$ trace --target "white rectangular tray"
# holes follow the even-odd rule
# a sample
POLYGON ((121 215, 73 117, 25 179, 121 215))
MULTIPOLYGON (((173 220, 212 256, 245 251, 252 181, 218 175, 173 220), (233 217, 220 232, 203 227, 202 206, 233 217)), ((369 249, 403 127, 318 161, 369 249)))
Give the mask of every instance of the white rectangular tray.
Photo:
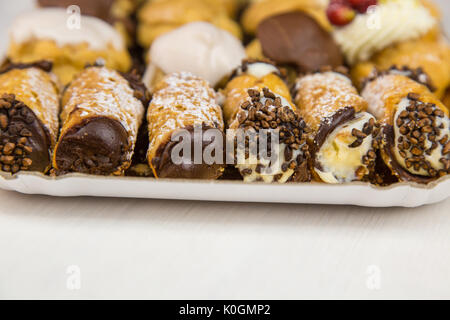
POLYGON ((439 181, 427 186, 403 183, 384 188, 376 187, 362 183, 354 183, 342 185, 329 185, 318 183, 292 184, 264 184, 260 183, 246 184, 242 182, 228 181, 163 180, 158 180, 150 178, 112 177, 102 177, 73 174, 62 177, 52 178, 34 173, 23 173, 13 176, 0 173, 0 189, 11 190, 26 194, 36 194, 63 197, 86 196, 161 199, 211 201, 277 203, 354 205, 372 207, 415 207, 440 202, 450 197, 450 176, 443 177, 439 181))

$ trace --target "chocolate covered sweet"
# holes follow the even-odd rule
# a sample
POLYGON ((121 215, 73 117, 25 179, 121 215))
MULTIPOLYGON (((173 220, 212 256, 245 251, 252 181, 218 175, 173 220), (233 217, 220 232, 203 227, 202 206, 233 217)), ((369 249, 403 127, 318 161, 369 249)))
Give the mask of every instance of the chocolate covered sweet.
POLYGON ((93 66, 87 68, 75 78, 65 91, 62 98, 62 112, 60 117, 62 125, 61 134, 54 152, 53 165, 57 174, 73 172, 100 175, 122 175, 130 166, 136 142, 139 127, 142 123, 146 98, 142 91, 133 88, 137 85, 134 81, 130 81, 117 72, 103 67, 93 66))
POLYGON ((279 64, 286 64, 295 65, 302 72, 309 72, 317 70, 324 66, 337 67, 343 65, 343 57, 339 48, 334 41, 331 35, 318 24, 315 20, 305 13, 299 12, 290 12, 268 18, 259 25, 257 34, 262 46, 263 52, 265 56, 273 60, 279 64))
POLYGON ((58 116, 59 112, 59 104, 58 87, 55 81, 55 76, 49 73, 52 64, 45 62, 26 65, 11 65, 0 72, 0 171, 14 173, 21 171, 33 171, 45 173, 51 168, 51 154, 56 142, 59 126, 58 116))
POLYGON ((147 118, 149 129, 149 137, 150 143, 148 151, 148 162, 153 171, 156 178, 217 179, 222 175, 225 167, 223 155, 224 145, 224 126, 222 110, 216 101, 216 93, 206 81, 190 73, 183 72, 167 75, 155 88, 153 98, 148 110, 147 118))

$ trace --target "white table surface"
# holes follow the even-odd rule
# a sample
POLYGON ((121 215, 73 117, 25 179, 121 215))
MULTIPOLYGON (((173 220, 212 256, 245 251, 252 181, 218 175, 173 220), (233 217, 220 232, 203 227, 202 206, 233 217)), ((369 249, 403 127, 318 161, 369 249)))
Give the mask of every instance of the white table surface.
MULTIPOLYGON (((415 209, 374 209, 344 206, 286 205, 145 200, 78 198, 66 199, 24 195, 0 190, 0 298, 140 298, 163 299, 260 299, 337 298, 450 298, 450 199, 439 204, 415 209)), ((15 13, 28 6, 30 1, 19 0, 14 2, 0 1, 0 29, 2 33, 15 13)), ((450 14, 447 0, 441 0, 441 4, 447 4, 446 12, 450 14)))

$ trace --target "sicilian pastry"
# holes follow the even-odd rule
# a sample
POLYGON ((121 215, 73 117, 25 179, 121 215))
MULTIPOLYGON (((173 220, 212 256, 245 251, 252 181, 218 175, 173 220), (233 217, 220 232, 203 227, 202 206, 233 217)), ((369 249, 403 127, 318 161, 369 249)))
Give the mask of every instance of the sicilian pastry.
POLYGON ((124 41, 120 34, 108 24, 97 18, 85 16, 81 16, 80 25, 69 25, 68 15, 64 9, 56 8, 45 8, 36 10, 23 14, 16 19, 10 30, 11 43, 8 52, 8 59, 13 63, 28 63, 39 60, 47 60, 52 61, 54 66, 53 71, 60 79, 63 84, 70 82, 75 74, 79 72, 88 64, 93 64, 99 60, 103 61, 107 67, 125 72, 131 67, 131 60, 124 41))
POLYGON ((98 66, 92 66, 77 75, 64 92, 62 96, 62 112, 60 116, 62 126, 59 139, 56 146, 53 158, 53 166, 57 174, 73 172, 100 175, 122 175, 126 169, 130 166, 136 142, 139 127, 144 117, 144 107, 147 99, 143 86, 113 70, 98 66))
POLYGON ((260 23, 269 17, 295 11, 300 11, 305 13, 314 18, 325 30, 329 31, 331 30, 331 26, 325 14, 325 11, 327 0, 253 0, 243 14, 242 20, 242 24, 246 33, 253 35, 257 32, 258 27, 260 23))
POLYGON ((39 5, 42 7, 61 7, 70 9, 74 4, 80 8, 81 14, 99 18, 114 26, 127 40, 129 44, 132 44, 132 38, 135 36, 136 26, 133 16, 141 0, 98 0, 94 1, 90 0, 38 0, 39 5))
POLYGON ((311 74, 299 78, 296 85, 296 95, 295 100, 299 112, 313 132, 314 137, 312 143, 312 171, 316 179, 328 183, 345 183, 355 181, 369 181, 374 173, 376 154, 376 146, 375 137, 378 131, 375 119, 367 110, 367 102, 358 93, 347 76, 333 71, 326 71, 321 73, 311 74))
POLYGON ((58 116, 59 112, 59 94, 55 76, 50 73, 52 63, 44 62, 27 65, 10 65, 0 72, 0 171, 14 173, 21 171, 33 171, 45 173, 51 168, 51 154, 54 148, 58 134, 59 124, 58 116))
POLYGON ((147 70, 144 77, 144 82, 148 87, 151 92, 153 88, 166 74, 183 71, 192 73, 208 81, 211 86, 215 87, 235 69, 239 66, 242 60, 246 57, 245 50, 240 41, 228 32, 218 28, 209 23, 203 22, 194 22, 185 25, 175 30, 161 36, 156 39, 149 51, 148 57, 149 63, 147 70))
POLYGON ((450 81, 449 45, 443 41, 439 23, 439 15, 438 11, 431 2, 424 0, 407 0, 363 1, 356 0, 351 2, 354 8, 337 0, 333 0, 330 4, 327 11, 329 19, 336 27, 333 33, 335 39, 341 48, 346 58, 347 62, 353 69, 351 73, 355 83, 360 86, 362 82, 371 72, 375 67, 379 70, 386 70, 395 65, 403 65, 413 68, 421 68, 429 74, 437 90, 436 95, 441 98, 450 81))
POLYGON ((216 100, 216 93, 207 82, 192 74, 183 72, 167 75, 155 88, 153 98, 148 110, 147 118, 150 143, 147 156, 149 164, 156 178, 216 179, 221 176, 225 168, 223 155, 224 151, 224 127, 222 111, 216 100))
POLYGON ((138 17, 138 43, 145 48, 149 48, 156 38, 183 25, 191 22, 202 21, 211 23, 220 28, 229 32, 238 38, 242 38, 242 33, 238 24, 231 19, 225 6, 223 5, 224 1, 215 0, 165 0, 163 1, 149 1, 139 10, 138 17), (218 4, 211 4, 216 2, 218 4))
POLYGON ((318 70, 325 66, 338 67, 344 64, 344 60, 339 48, 328 31, 321 27, 314 18, 303 12, 291 12, 273 16, 262 21, 259 25, 257 30, 257 34, 264 56, 282 65, 294 65, 298 71, 305 72, 310 72, 318 70))
POLYGON ((369 102, 369 109, 377 118, 381 124, 382 130, 380 148, 382 157, 385 163, 401 181, 411 181, 421 183, 428 183, 442 176, 450 173, 450 123, 448 110, 431 92, 427 86, 427 76, 416 70, 401 70, 394 69, 375 75, 367 81, 361 95, 369 102))
POLYGON ((300 182, 311 181, 307 163, 309 158, 308 144, 306 140, 308 130, 304 121, 297 114, 288 88, 280 76, 280 70, 266 61, 245 61, 223 91, 225 97, 224 115, 228 130, 227 139, 233 141, 234 149, 235 166, 240 172, 246 182, 263 181, 267 183, 277 182, 284 183, 289 181, 300 182), (246 138, 251 137, 254 144, 259 146, 258 150, 252 148, 250 140, 239 140, 239 134, 246 138))
POLYGON ((407 66, 410 68, 420 68, 430 76, 434 88, 433 91, 438 98, 443 97, 446 89, 450 84, 450 47, 445 41, 429 41, 420 39, 403 42, 383 50, 373 56, 369 62, 363 62, 359 63, 352 68, 352 77, 357 84, 361 85, 365 78, 367 78, 374 69, 381 70, 387 70, 393 66, 407 66))

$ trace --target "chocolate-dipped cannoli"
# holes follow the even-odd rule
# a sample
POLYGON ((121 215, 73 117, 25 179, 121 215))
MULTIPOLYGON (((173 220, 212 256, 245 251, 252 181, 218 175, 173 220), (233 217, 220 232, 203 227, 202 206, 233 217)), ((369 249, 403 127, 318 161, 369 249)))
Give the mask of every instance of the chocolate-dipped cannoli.
POLYGON ((369 109, 381 123, 382 131, 380 147, 383 160, 396 176, 402 181, 411 181, 421 183, 428 183, 450 172, 450 133, 449 129, 450 123, 448 110, 431 92, 426 85, 427 76, 417 71, 411 71, 391 69, 391 70, 374 76, 368 80, 362 94, 369 104, 369 109))
POLYGON ((367 112, 367 102, 358 95, 349 78, 342 74, 330 71, 307 75, 297 80, 295 101, 301 114, 314 133, 312 170, 317 180, 329 183, 342 183, 368 180, 374 170, 376 155, 374 148, 374 136, 377 132, 375 118, 367 112))
POLYGON ((62 98, 62 112, 60 116, 62 125, 60 136, 54 152, 53 165, 57 174, 73 172, 100 175, 121 175, 129 168, 133 154, 139 128, 144 116, 145 95, 135 82, 127 79, 117 72, 103 67, 94 66, 87 68, 74 79, 64 92, 62 98))
POLYGON ((153 98, 148 110, 149 137, 150 143, 148 153, 148 161, 156 178, 216 179, 222 175, 225 166, 223 157, 224 141, 224 127, 222 111, 216 100, 216 93, 207 82, 189 73, 174 73, 164 77, 155 88, 153 98), (187 146, 188 150, 178 150, 182 145, 187 146), (211 155, 210 159, 206 159, 205 155, 211 155))
POLYGON ((59 105, 58 86, 54 75, 50 73, 52 63, 42 62, 28 65, 10 65, 0 73, 0 171, 14 173, 21 171, 32 171, 45 173, 51 168, 51 154, 56 142, 59 126, 58 116, 59 112, 59 105))
MULTIPOLYGON (((260 145, 262 137, 262 130, 268 130, 272 139, 279 138, 278 143, 267 145, 269 159, 251 151, 248 142, 245 146, 245 161, 236 160, 235 165, 239 170, 245 182, 263 181, 267 183, 275 182, 284 183, 289 181, 300 182, 311 181, 307 163, 309 156, 307 141, 306 124, 297 114, 288 88, 280 76, 280 70, 268 62, 256 61, 244 61, 242 67, 236 71, 233 77, 224 90, 225 99, 224 114, 228 130, 241 130, 249 135, 255 133, 260 145)), ((236 149, 243 146, 235 146, 236 149)))

